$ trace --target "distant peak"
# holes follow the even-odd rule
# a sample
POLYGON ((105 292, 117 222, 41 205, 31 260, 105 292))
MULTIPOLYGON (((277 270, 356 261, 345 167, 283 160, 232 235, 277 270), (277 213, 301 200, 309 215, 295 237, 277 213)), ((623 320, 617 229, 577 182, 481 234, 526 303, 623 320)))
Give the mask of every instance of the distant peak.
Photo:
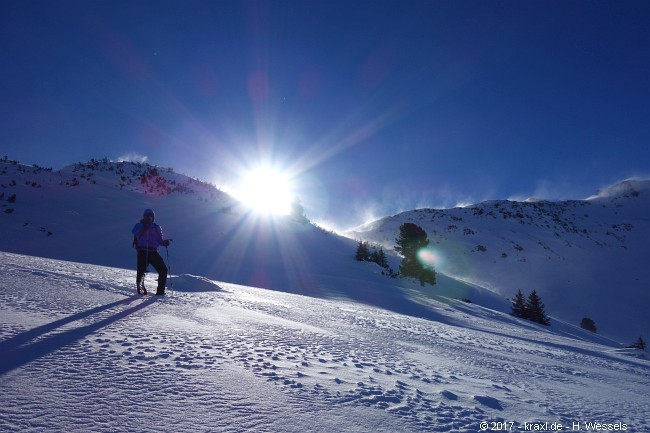
POLYGON ((637 197, 646 192, 650 191, 650 179, 638 179, 630 178, 614 184, 600 190, 594 195, 586 199, 588 200, 592 200, 604 198, 637 197))

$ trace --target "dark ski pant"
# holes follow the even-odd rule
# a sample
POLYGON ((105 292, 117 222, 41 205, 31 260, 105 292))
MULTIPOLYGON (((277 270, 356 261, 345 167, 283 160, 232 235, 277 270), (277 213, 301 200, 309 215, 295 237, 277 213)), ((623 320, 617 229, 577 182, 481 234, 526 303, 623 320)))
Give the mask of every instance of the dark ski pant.
POLYGON ((167 266, 165 264, 163 259, 157 251, 153 250, 137 250, 137 269, 136 282, 138 287, 140 287, 143 277, 149 264, 153 266, 159 276, 158 280, 157 293, 164 293, 166 285, 168 270, 167 266))

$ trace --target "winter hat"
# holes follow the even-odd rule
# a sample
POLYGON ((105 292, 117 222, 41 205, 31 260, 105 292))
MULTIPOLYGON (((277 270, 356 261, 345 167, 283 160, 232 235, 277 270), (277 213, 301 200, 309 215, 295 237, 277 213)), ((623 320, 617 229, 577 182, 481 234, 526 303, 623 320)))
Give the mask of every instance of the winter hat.
POLYGON ((151 215, 153 219, 155 219, 155 215, 154 211, 150 209, 146 209, 143 214, 143 217, 149 215, 151 215))

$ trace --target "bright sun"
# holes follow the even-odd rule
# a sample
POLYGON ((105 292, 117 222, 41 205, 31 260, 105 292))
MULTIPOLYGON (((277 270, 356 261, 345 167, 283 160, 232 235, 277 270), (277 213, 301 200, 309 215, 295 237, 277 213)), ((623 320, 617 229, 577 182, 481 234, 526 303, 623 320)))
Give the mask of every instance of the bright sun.
POLYGON ((251 208, 259 212, 282 215, 286 215, 290 213, 291 205, 293 199, 291 185, 289 176, 279 170, 269 167, 258 167, 242 175, 242 180, 236 195, 238 199, 251 208))

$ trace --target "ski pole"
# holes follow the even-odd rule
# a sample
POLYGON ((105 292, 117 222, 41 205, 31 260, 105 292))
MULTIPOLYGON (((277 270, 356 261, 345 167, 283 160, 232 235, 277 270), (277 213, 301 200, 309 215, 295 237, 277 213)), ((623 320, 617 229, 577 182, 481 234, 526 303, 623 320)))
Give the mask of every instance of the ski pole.
MULTIPOLYGON (((171 273, 171 267, 169 259, 169 249, 167 245, 166 248, 167 263, 168 273, 168 277, 170 281, 170 285, 171 295, 169 296, 174 296, 173 281, 171 273)), ((169 241, 171 242, 171 238, 169 241)))
MULTIPOLYGON (((145 265, 144 272, 142 276, 142 285, 144 293, 145 294, 147 294, 145 283, 147 271, 149 264, 149 237, 148 232, 144 232, 146 233, 146 241, 145 265)), ((145 226, 142 231, 146 230, 145 226)))

